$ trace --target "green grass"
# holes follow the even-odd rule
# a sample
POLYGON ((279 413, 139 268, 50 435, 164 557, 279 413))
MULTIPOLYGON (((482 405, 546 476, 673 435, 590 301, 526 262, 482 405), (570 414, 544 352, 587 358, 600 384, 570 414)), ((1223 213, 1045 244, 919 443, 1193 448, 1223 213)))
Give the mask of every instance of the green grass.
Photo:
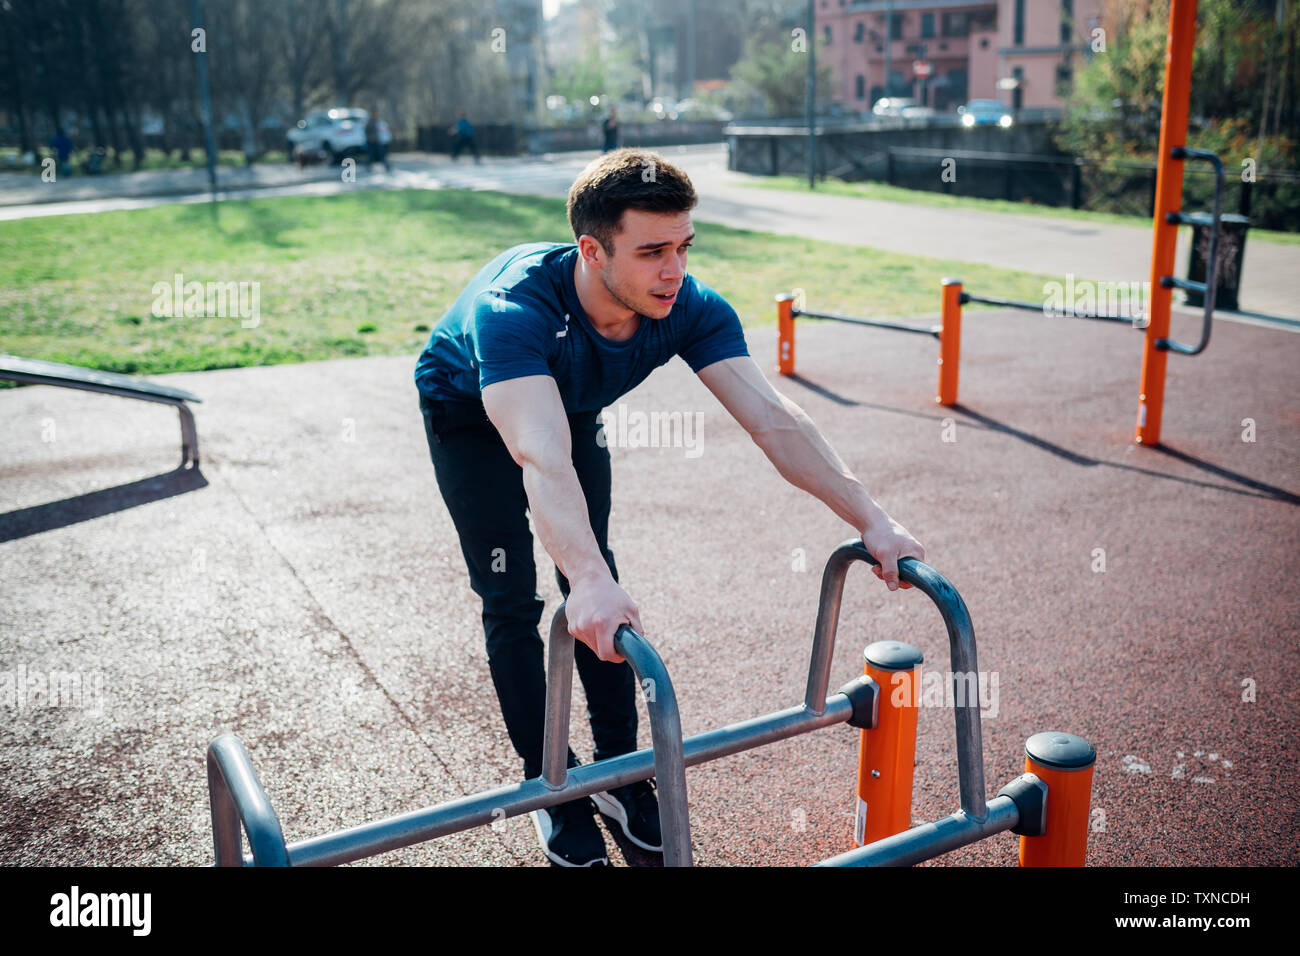
MULTIPOLYGON (((1151 217, 1122 215, 1115 213, 1053 207, 1032 203, 959 196, 942 193, 908 189, 877 182, 850 182, 824 177, 817 180, 817 191, 827 194, 899 202, 911 205, 972 209, 987 212, 1038 216, 1151 228, 1151 217)), ((742 184, 755 188, 807 192, 807 177, 776 176, 750 179, 742 184)), ((1251 228, 1247 241, 1262 241, 1300 246, 1300 234, 1251 228)))
MULTIPOLYGON (((476 272, 500 251, 527 241, 571 241, 563 200, 480 191, 412 190, 319 197, 268 198, 0 222, 0 351, 137 375, 307 361, 352 356, 418 354, 433 326, 476 272), (188 282, 259 282, 260 324, 246 329, 241 318, 153 316, 155 282, 170 286, 177 272, 188 282)), ((1039 299, 1048 277, 958 262, 913 257, 877 250, 697 223, 698 238, 691 254, 690 271, 733 303, 747 327, 775 322, 774 294, 796 287, 806 290, 808 307, 868 316, 905 316, 938 312, 940 277, 959 273, 973 286, 1012 298, 1039 299)))

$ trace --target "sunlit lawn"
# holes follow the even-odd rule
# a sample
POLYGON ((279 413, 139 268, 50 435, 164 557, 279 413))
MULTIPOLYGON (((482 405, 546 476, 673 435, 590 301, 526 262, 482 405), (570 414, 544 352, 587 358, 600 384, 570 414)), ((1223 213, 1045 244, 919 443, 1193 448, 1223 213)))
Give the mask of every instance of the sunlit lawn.
MULTIPOLYGON (((502 250, 524 242, 572 241, 562 200, 482 191, 414 190, 157 206, 142 210, 41 218, 0 223, 0 349, 17 355, 140 374, 307 361, 351 356, 418 354, 434 325, 475 272, 502 250), (153 316, 154 283, 172 285, 178 272, 186 282, 258 282, 260 322, 252 328, 233 310, 227 318, 153 316)), ((957 273, 970 284, 1010 298, 1040 299, 1048 277, 697 222, 689 270, 732 302, 747 326, 775 321, 774 294, 798 286, 806 290, 808 307, 871 316, 905 316, 938 312, 940 277, 957 273)))

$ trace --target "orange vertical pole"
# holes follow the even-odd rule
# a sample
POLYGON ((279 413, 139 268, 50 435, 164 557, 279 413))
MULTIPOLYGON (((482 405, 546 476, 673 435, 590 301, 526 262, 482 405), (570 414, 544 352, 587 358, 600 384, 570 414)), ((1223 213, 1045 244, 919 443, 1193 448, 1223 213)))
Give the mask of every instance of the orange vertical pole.
POLYGON ((793 309, 794 295, 787 293, 783 293, 776 296, 778 315, 778 372, 783 375, 794 375, 794 324, 793 309))
POLYGON ((862 846, 910 828, 914 766, 923 655, 919 649, 901 642, 881 641, 869 645, 864 651, 865 673, 881 687, 876 728, 861 731, 859 751, 858 796, 854 833, 855 846, 862 846))
POLYGON ((936 398, 937 403, 944 406, 951 406, 957 404, 961 335, 961 302, 962 284, 959 279, 945 278, 941 279, 942 292, 942 311, 941 350, 938 362, 939 370, 938 392, 936 398))
POLYGON ((1046 825, 1042 836, 1021 836, 1019 856, 1020 866, 1085 866, 1090 809, 1091 788, 1097 752, 1090 743, 1075 735, 1057 732, 1045 732, 1030 737, 1025 746, 1026 759, 1025 771, 1037 775, 1047 786, 1046 825))
POLYGON ((1183 161, 1171 159, 1170 152, 1175 146, 1186 146, 1190 88, 1196 26, 1197 0, 1172 0, 1166 51, 1161 130, 1159 141, 1153 246, 1150 285, 1151 295, 1150 318, 1145 337, 1135 440, 1138 444, 1153 445, 1159 444, 1168 351, 1155 348, 1155 343, 1169 335, 1172 290, 1161 286, 1160 277, 1173 275, 1178 225, 1166 222, 1166 214, 1181 211, 1184 170, 1183 161))

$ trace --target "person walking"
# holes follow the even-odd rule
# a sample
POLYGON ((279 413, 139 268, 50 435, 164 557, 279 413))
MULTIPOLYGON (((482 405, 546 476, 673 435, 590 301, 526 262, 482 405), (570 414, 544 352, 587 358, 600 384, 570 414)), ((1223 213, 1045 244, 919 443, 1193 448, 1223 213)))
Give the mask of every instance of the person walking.
MULTIPOLYGON (((538 595, 529 516, 554 566, 591 722, 596 762, 626 754, 638 747, 633 670, 614 649, 613 636, 625 623, 644 636, 638 606, 622 586, 609 539, 612 474, 599 412, 679 354, 790 483, 814 495, 855 528, 881 565, 872 569, 893 590, 899 587, 897 562, 906 555, 925 560, 922 547, 875 502, 798 405, 776 392, 750 356, 737 312, 724 298, 685 269, 694 235, 690 212, 699 200, 687 175, 655 152, 625 148, 602 154, 571 185, 566 208, 575 243, 533 242, 508 248, 482 267, 438 321, 416 363, 414 376, 437 485, 455 527, 473 591, 481 598, 489 669, 511 745, 522 760, 525 780, 541 775, 546 689, 539 624, 545 603, 538 595)), ((620 827, 626 838, 646 850, 663 851, 654 782, 640 781, 532 813, 540 845, 548 858, 560 867, 609 865, 593 809, 620 827)))
POLYGON ((69 160, 74 147, 72 141, 61 126, 56 129, 56 134, 50 139, 50 147, 56 151, 56 175, 66 175, 72 171, 69 160))
POLYGON ((604 139, 603 152, 608 152, 618 148, 619 128, 615 108, 611 106, 609 112, 602 125, 604 139))
POLYGON ((451 153, 452 160, 456 161, 461 151, 467 146, 473 153, 476 164, 481 164, 481 159, 475 139, 473 126, 468 119, 465 111, 461 109, 458 121, 453 128, 455 136, 451 153))
POLYGON ((387 158, 387 150, 388 144, 391 140, 391 133, 386 122, 381 119, 378 112, 377 106, 372 106, 369 111, 367 122, 365 126, 365 134, 368 159, 368 171, 372 171, 376 162, 382 162, 386 172, 391 172, 391 167, 387 158))

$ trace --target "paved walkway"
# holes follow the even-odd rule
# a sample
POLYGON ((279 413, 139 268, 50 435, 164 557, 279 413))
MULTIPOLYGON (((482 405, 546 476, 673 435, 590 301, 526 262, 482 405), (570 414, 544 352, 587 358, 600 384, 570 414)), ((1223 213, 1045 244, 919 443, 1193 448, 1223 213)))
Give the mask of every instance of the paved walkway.
MULTIPOLYGON (((695 218, 733 226, 884 249, 907 254, 1004 267, 1059 277, 1130 283, 1150 281, 1151 228, 863 199, 752 188, 744 184, 760 178, 727 171, 725 145, 662 148, 661 152, 688 171, 701 198, 695 218)), ((328 194, 363 188, 459 188, 488 189, 563 198, 574 178, 595 154, 585 152, 485 160, 481 166, 425 154, 394 155, 394 172, 369 174, 361 166, 355 183, 342 183, 338 169, 297 170, 289 165, 222 170, 222 186, 226 196, 328 194)), ((206 170, 132 174, 34 185, 31 177, 0 175, 0 219, 141 207, 175 201, 201 202, 207 199, 206 170), (149 196, 150 176, 167 196, 149 196), (51 193, 69 201, 47 202, 51 193)), ((1242 310, 1300 321, 1300 246, 1248 240, 1240 300, 1242 310)), ((1190 230, 1183 229, 1176 260, 1180 276, 1185 270, 1190 230)), ((996 296, 996 289, 969 289, 996 296)))
MULTIPOLYGON (((478 607, 430 464, 411 378, 414 355, 158 376, 197 393, 202 474, 173 474, 180 448, 176 414, 165 407, 47 387, 0 390, 0 676, 28 686, 58 670, 80 675, 83 695, 60 707, 0 701, 0 864, 201 864, 212 859, 203 752, 224 731, 240 734, 291 842, 514 781, 518 770, 490 687, 478 607)), ((1129 331, 1061 320, 1055 331, 1067 363, 1049 369, 1022 344, 1043 319, 1016 312, 970 319, 962 347, 962 409, 934 407, 935 345, 926 339, 834 325, 800 325, 797 378, 775 382, 814 419, 875 496, 920 539, 970 607, 989 692, 982 736, 989 794, 1020 773, 1024 739, 1053 728, 1081 734, 1097 747, 1090 865, 1297 865, 1299 660, 1300 428, 1293 397, 1300 338, 1275 330, 1225 324, 1205 356, 1170 359, 1164 450, 1130 445, 1136 407, 1137 343, 1129 331)), ((822 565, 851 530, 819 502, 787 485, 683 363, 675 359, 622 400, 632 411, 701 412, 695 447, 615 447, 611 549, 678 690, 684 731, 690 735, 796 704, 803 696, 822 565)), ((808 864, 846 849, 851 833, 857 733, 835 727, 687 770, 696 859, 699 864, 808 864)), ((888 638, 920 645, 930 670, 945 673, 949 656, 939 620, 923 594, 890 594, 864 569, 852 570, 846 592, 831 687, 860 674, 863 645, 888 638)), ((518 818, 370 860, 378 864, 543 864, 528 819, 518 818)), ((920 717, 913 821, 937 820, 958 806, 951 709, 926 703, 920 717)), ((941 861, 1014 866, 1017 839, 1004 833, 941 861)), ((559 602, 548 558, 537 544, 538 579, 548 618, 559 602)), ((750 331, 750 350, 766 370, 774 361, 773 329, 750 331)), ((591 754, 580 689, 572 718, 575 752, 591 754)), ((610 841, 616 863, 647 859, 610 841)))

